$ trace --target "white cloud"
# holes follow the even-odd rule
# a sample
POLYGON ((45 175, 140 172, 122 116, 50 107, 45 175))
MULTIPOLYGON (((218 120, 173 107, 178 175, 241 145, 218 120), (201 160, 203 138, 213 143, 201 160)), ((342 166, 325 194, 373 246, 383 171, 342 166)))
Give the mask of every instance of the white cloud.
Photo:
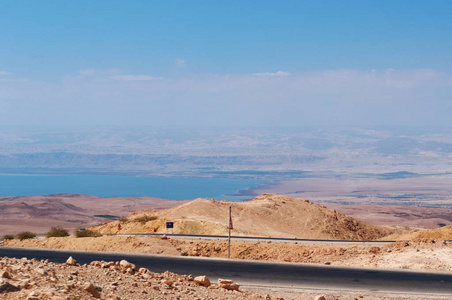
POLYGON ((178 67, 182 67, 180 68, 186 67, 186 61, 184 59, 176 58, 174 61, 175 66, 178 67))
POLYGON ((110 78, 112 79, 126 81, 146 81, 164 79, 160 77, 156 77, 145 75, 117 75, 115 76, 111 76, 110 78))
POLYGON ((0 76, 7 76, 11 75, 11 73, 6 71, 0 71, 0 76))
POLYGON ((288 72, 280 71, 276 71, 278 72, 270 73, 271 72, 265 73, 254 73, 251 75, 256 76, 273 77, 286 77, 292 75, 288 72))

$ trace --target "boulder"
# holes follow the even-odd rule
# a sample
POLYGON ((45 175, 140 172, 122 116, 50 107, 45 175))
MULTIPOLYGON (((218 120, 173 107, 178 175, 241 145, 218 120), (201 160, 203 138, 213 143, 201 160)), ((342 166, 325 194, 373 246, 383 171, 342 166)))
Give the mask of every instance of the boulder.
POLYGON ((10 274, 6 271, 2 271, 1 273, 0 271, 0 278, 4 278, 11 279, 11 278, 10 274))
POLYGON ((48 274, 47 270, 42 268, 39 268, 35 271, 38 273, 42 275, 43 276, 48 275, 48 274))
POLYGON ((194 278, 194 281, 200 285, 206 286, 207 287, 211 285, 211 283, 208 277, 206 276, 198 276, 194 278))
POLYGON ((67 265, 74 266, 78 263, 77 262, 74 258, 73 259, 71 255, 67 260, 66 263, 67 265))
POLYGON ((19 288, 11 284, 6 282, 6 283, 0 285, 0 294, 5 292, 15 292, 20 290, 19 288))
POLYGON ((170 279, 165 279, 161 281, 163 282, 161 283, 168 285, 168 286, 172 286, 174 283, 174 281, 170 279))
POLYGON ((218 287, 221 288, 229 290, 234 290, 238 291, 240 286, 241 285, 236 284, 234 281, 225 279, 218 279, 218 287))
POLYGON ((120 267, 127 270, 128 269, 130 268, 131 269, 136 272, 137 270, 136 266, 133 264, 125 260, 121 260, 119 264, 120 267))
POLYGON ((94 297, 96 298, 100 298, 100 294, 99 292, 92 283, 88 282, 83 286, 84 291, 85 290, 89 293, 94 297))
POLYGON ((41 293, 38 291, 34 291, 30 293, 26 299, 29 300, 39 300, 40 298, 41 293))
POLYGON ((324 295, 318 295, 313 299, 316 300, 326 300, 326 299, 324 295))

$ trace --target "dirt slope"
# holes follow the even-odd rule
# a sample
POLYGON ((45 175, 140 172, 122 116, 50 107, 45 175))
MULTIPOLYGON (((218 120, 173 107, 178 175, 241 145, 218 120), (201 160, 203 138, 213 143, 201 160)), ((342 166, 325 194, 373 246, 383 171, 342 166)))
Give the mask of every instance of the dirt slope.
POLYGON ((411 233, 403 234, 395 234, 385 237, 385 239, 390 240, 388 239, 395 240, 409 240, 422 239, 445 240, 452 240, 452 225, 448 225, 450 226, 444 226, 444 227, 426 230, 419 231, 411 233))
POLYGON ((232 215, 234 228, 233 235, 288 237, 326 239, 370 240, 377 239, 389 234, 389 230, 378 226, 370 225, 303 199, 271 194, 264 194, 252 200, 243 202, 216 201, 212 199, 198 199, 173 208, 160 210, 146 210, 133 213, 128 216, 127 221, 121 220, 121 230, 118 229, 119 220, 94 228, 102 233, 127 233, 166 232, 165 224, 168 220, 174 222, 173 233, 198 234, 217 234, 222 235, 227 234, 229 207, 232 206, 232 215), (157 220, 145 222, 137 222, 136 219, 145 216, 156 216, 157 220))
POLYGON ((452 225, 452 209, 445 208, 409 206, 383 205, 363 204, 345 204, 326 202, 319 202, 318 204, 326 206, 327 208, 334 209, 341 213, 374 225, 389 225, 406 226, 420 228, 430 229, 442 227, 446 225, 452 225))

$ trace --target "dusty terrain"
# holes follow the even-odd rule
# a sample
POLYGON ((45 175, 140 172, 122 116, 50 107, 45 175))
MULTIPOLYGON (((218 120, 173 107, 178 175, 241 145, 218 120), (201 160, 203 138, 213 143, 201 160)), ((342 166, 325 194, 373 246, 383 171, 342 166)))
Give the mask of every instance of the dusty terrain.
POLYGON ((234 231, 234 235, 303 238, 330 239, 363 240, 371 240, 381 238, 391 233, 388 229, 374 225, 370 225, 303 199, 295 198, 280 195, 264 194, 250 201, 242 202, 216 201, 212 199, 204 199, 200 198, 173 208, 160 210, 145 210, 132 213, 125 220, 120 220, 97 226, 93 228, 101 233, 143 233, 166 232, 165 224, 168 220, 174 222, 173 233, 223 235, 227 234, 229 218, 229 208, 231 207, 234 231), (151 221, 137 221, 146 218, 157 218, 151 221))
POLYGON ((110 215, 122 217, 132 212, 148 208, 159 209, 171 207, 187 202, 148 197, 121 197, 103 198, 89 195, 69 194, 61 195, 36 196, 22 197, 0 197, 0 236, 7 234, 16 234, 22 231, 32 231, 38 234, 46 233, 50 227, 56 226, 60 226, 72 231, 79 227, 86 227, 101 223, 110 221, 111 220, 99 217, 95 217, 95 215, 110 215))

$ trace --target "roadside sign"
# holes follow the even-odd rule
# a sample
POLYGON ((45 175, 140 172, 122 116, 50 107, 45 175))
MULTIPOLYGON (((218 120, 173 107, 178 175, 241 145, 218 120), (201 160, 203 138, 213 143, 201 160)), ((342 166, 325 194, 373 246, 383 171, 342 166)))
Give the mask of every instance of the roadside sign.
POLYGON ((166 222, 166 227, 167 229, 171 228, 175 227, 174 226, 173 222, 166 222))

